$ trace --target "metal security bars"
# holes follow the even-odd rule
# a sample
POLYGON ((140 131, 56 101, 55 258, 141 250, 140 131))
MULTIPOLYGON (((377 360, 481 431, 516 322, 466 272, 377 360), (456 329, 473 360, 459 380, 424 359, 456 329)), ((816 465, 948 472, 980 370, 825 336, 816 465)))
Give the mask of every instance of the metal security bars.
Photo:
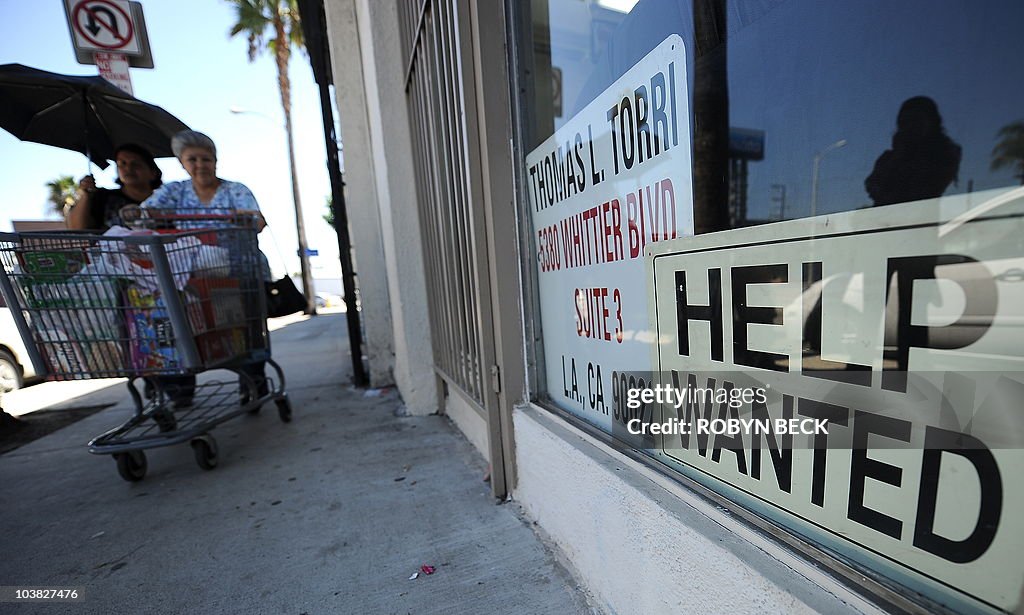
POLYGON ((426 0, 401 2, 399 16, 406 69, 406 91, 409 104, 419 210, 423 232, 425 265, 436 368, 449 383, 456 385, 483 408, 493 388, 489 356, 494 356, 487 282, 486 234, 476 179, 479 175, 478 142, 471 138, 476 132, 472 86, 463 68, 472 61, 464 48, 468 26, 460 20, 468 11, 468 2, 426 0))

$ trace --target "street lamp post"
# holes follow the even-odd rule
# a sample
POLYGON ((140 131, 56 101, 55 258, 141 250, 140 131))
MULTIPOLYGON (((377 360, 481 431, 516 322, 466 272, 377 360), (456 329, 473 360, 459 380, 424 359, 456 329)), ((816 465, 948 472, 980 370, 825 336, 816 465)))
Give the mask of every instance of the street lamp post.
MULTIPOLYGON (((296 223, 296 227, 302 284, 306 300, 306 307, 305 314, 316 314, 314 295, 314 290, 309 260, 308 245, 306 240, 300 196, 298 186, 292 134, 290 130, 286 130, 286 134, 296 223)), ((261 116, 269 120, 270 118, 262 113, 232 106, 229 110, 232 114, 251 114, 261 116)))
POLYGON ((821 160, 831 151, 847 145, 847 139, 840 139, 815 154, 813 162, 812 180, 811 209, 810 213, 811 217, 816 216, 817 208, 818 178, 821 160))
POLYGON ((771 200, 780 204, 779 211, 779 220, 785 220, 786 194, 786 185, 782 184, 771 184, 771 190, 778 190, 778 196, 773 196, 771 200))

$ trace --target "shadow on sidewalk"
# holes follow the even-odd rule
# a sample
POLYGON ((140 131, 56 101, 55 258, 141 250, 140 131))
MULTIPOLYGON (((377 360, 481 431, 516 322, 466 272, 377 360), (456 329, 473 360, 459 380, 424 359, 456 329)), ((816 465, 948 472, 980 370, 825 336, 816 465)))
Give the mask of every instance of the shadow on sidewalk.
POLYGON ((0 455, 7 453, 112 406, 117 405, 113 403, 101 403, 97 404, 44 409, 26 414, 19 417, 13 417, 0 410, 0 455))

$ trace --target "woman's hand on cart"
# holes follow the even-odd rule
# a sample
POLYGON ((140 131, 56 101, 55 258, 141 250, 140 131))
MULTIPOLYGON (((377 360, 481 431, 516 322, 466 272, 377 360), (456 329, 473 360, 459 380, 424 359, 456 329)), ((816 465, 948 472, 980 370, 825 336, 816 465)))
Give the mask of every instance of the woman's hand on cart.
POLYGON ((208 226, 235 225, 254 229, 260 233, 267 225, 264 216, 258 209, 230 209, 216 208, 210 209, 184 210, 173 208, 160 208, 142 207, 138 205, 127 205, 118 212, 125 227, 139 229, 162 230, 176 229, 178 223, 186 223, 187 228, 193 228, 199 223, 206 222, 208 226))
POLYGON ((252 216, 254 228, 256 229, 257 233, 261 232, 267 225, 266 221, 263 215, 259 210, 247 209, 240 209, 236 212, 241 216, 252 216))
POLYGON ((127 205, 121 208, 118 214, 124 226, 132 228, 137 226, 143 217, 143 211, 141 206, 132 204, 134 205, 127 205))

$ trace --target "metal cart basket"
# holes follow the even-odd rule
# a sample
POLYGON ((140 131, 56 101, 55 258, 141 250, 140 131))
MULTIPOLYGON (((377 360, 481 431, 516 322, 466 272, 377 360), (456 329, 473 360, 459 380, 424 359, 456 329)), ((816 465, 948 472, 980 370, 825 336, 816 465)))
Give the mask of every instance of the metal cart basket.
POLYGON ((199 467, 212 470, 218 463, 218 446, 209 432, 220 423, 246 413, 256 413, 265 402, 274 400, 281 421, 291 421, 291 406, 286 393, 284 371, 270 357, 262 257, 258 247, 254 216, 231 212, 188 214, 143 210, 132 231, 100 235, 65 232, 0 233, 0 288, 24 340, 35 371, 50 380, 126 377, 135 412, 125 423, 94 438, 88 445, 90 453, 112 455, 124 480, 140 481, 148 470, 144 450, 190 441, 199 467), (231 378, 196 380, 196 374, 214 370, 231 378), (263 362, 272 366, 273 377, 264 375, 263 362))

